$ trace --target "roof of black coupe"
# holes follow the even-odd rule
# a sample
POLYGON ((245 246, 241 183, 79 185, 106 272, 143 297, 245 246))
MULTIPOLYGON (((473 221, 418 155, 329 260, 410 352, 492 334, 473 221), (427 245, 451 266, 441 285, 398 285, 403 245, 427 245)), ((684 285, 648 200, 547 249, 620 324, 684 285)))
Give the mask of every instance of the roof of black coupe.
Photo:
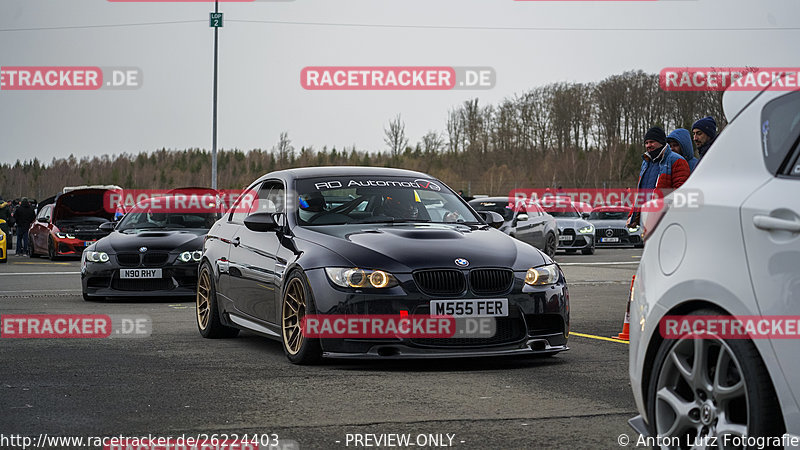
POLYGON ((286 176, 296 179, 330 176, 396 176, 415 177, 434 178, 429 175, 421 172, 402 169, 380 167, 362 166, 317 166, 313 167, 308 167, 288 169, 269 173, 260 178, 268 178, 286 176))

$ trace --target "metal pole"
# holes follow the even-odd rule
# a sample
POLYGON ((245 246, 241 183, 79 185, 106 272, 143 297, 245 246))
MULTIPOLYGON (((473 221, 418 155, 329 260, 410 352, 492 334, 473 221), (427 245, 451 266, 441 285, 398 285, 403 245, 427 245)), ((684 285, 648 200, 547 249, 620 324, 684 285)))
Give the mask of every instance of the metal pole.
MULTIPOLYGON (((213 81, 213 104, 212 135, 212 178, 211 185, 212 189, 217 189, 217 107, 217 88, 218 66, 218 35, 219 27, 214 27, 214 58, 213 81)), ((215 0, 215 13, 219 13, 219 1, 215 0)))

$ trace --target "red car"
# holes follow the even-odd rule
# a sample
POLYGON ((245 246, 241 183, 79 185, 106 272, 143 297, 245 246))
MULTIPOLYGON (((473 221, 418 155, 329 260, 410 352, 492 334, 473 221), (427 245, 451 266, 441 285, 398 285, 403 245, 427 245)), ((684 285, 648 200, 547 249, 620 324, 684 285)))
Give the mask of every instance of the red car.
POLYGON ((91 188, 74 190, 58 195, 53 202, 40 207, 36 220, 29 229, 29 256, 47 255, 52 261, 61 256, 80 256, 86 246, 107 235, 110 231, 100 229, 100 225, 114 220, 114 212, 106 211, 104 207, 104 194, 109 189, 91 188))

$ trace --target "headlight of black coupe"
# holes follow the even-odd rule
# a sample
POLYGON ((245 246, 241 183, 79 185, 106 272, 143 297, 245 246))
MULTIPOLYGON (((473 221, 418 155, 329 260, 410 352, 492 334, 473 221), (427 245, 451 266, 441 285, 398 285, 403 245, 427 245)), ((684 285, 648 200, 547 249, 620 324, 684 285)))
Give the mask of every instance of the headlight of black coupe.
POLYGON ((390 273, 380 270, 373 270, 357 268, 339 268, 336 267, 324 269, 331 282, 338 286, 348 288, 388 288, 396 286, 399 284, 396 278, 390 273))
POLYGON ((532 286, 537 286, 553 284, 559 281, 559 270, 555 263, 547 265, 528 269, 525 278, 525 283, 532 286))

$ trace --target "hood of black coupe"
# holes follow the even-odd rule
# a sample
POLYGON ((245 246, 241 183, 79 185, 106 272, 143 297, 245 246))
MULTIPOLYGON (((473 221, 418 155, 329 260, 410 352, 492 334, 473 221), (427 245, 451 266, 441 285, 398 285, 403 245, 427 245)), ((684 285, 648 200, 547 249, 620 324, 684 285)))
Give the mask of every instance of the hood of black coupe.
POLYGON ((403 273, 426 268, 451 268, 504 267, 522 270, 544 264, 546 260, 538 250, 492 228, 473 229, 465 226, 440 224, 395 224, 391 225, 351 225, 311 227, 297 229, 298 237, 323 246, 345 258, 357 267, 380 269, 403 273), (466 259, 469 266, 458 266, 455 259, 466 259))

